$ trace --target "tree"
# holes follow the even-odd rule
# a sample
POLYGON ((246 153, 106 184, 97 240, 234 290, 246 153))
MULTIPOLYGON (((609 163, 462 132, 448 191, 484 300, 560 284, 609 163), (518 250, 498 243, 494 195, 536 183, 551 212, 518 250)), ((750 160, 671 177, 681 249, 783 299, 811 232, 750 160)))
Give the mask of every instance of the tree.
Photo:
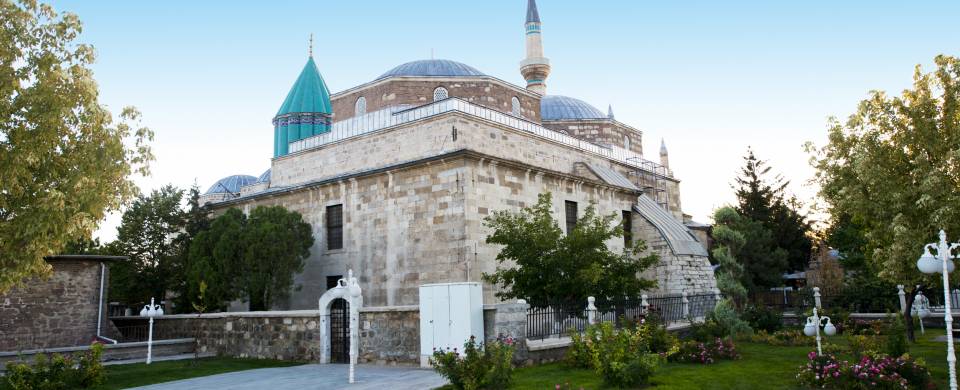
POLYGON ((182 231, 173 241, 176 253, 172 260, 169 270, 170 274, 178 276, 171 280, 168 287, 175 295, 175 307, 188 309, 192 306, 191 302, 198 298, 190 298, 189 274, 190 270, 190 247, 200 232, 208 229, 210 225, 209 212, 199 205, 200 191, 195 183, 189 191, 189 196, 187 204, 187 209, 184 213, 184 222, 182 231))
POLYGON ((256 207, 250 214, 242 236, 243 243, 246 247, 241 263, 240 284, 242 290, 249 300, 251 311, 268 310, 276 300, 288 297, 293 284, 294 273, 302 272, 305 260, 310 254, 310 249, 314 241, 310 225, 303 221, 302 216, 298 213, 287 210, 281 206, 263 207, 256 207))
MULTIPOLYGON (((731 294, 739 294, 739 288, 734 282, 735 275, 741 286, 752 292, 765 290, 782 284, 782 273, 786 266, 787 252, 776 246, 771 231, 760 222, 741 215, 733 208, 726 207, 716 210, 715 217, 714 237, 721 247, 713 253, 717 261, 724 261, 718 255, 727 257, 727 270, 720 273, 723 279, 718 279, 718 288, 724 289, 719 284, 723 283, 731 294)), ((725 265, 721 262, 721 270, 725 265)))
POLYGON ((717 286, 723 295, 737 302, 743 302, 747 295, 747 290, 742 281, 747 276, 743 265, 737 260, 736 256, 746 244, 746 240, 743 234, 734 228, 741 223, 742 217, 731 207, 722 207, 714 212, 714 224, 712 234, 715 244, 711 253, 719 266, 716 272, 717 286))
POLYGON ((910 312, 917 285, 939 294, 941 287, 936 275, 923 275, 916 267, 916 259, 920 256, 924 244, 937 241, 938 230, 945 229, 955 237, 960 234, 960 130, 960 61, 954 57, 940 55, 935 58, 937 70, 925 74, 919 64, 915 69, 912 88, 893 98, 881 91, 872 91, 867 99, 860 102, 857 111, 844 123, 832 118, 829 122, 829 142, 819 149, 808 143, 821 194, 833 216, 848 215, 864 227, 866 261, 874 266, 878 276, 891 282, 908 286, 906 321, 909 338, 914 339, 910 312))
POLYGON ((641 278, 639 274, 658 261, 658 255, 637 256, 646 250, 645 244, 637 239, 633 248, 626 249, 621 253, 615 253, 607 247, 606 241, 623 235, 622 225, 615 223, 617 215, 597 216, 593 203, 588 207, 571 232, 564 236, 551 211, 552 200, 550 192, 539 195, 537 204, 517 212, 503 210, 495 212, 484 220, 484 224, 494 231, 486 239, 486 243, 503 245, 497 257, 499 265, 494 273, 482 276, 487 282, 501 286, 502 290, 495 294, 501 299, 524 298, 536 306, 556 301, 573 302, 584 302, 588 296, 607 297, 638 296, 642 291, 656 287, 656 282, 641 278))
POLYGON ((75 41, 81 30, 80 20, 71 13, 58 14, 49 6, 30 1, 15 3, 9 0, 0 0, 0 87, 0 254, 0 293, 20 283, 25 277, 49 275, 51 268, 42 258, 47 255, 60 253, 67 242, 89 238, 106 214, 119 208, 135 196, 137 187, 130 178, 132 173, 148 174, 147 163, 153 158, 147 144, 152 138, 151 130, 136 125, 140 115, 133 107, 123 109, 120 123, 114 123, 110 113, 98 101, 98 92, 90 67, 95 58, 92 47, 75 41))
POLYGON ((223 310, 229 302, 239 298, 247 298, 251 310, 269 310, 277 300, 287 297, 294 285, 293 276, 302 270, 314 241, 310 225, 305 222, 300 214, 286 209, 281 206, 258 206, 247 216, 237 209, 231 208, 212 220, 208 228, 199 232, 190 245, 188 258, 187 297, 191 298, 190 306, 199 306, 213 310, 223 310), (205 286, 205 290, 201 293, 201 286, 205 286))
POLYGON ((118 231, 117 239, 110 244, 110 250, 116 254, 129 256, 129 261, 118 263, 112 267, 111 284, 109 292, 112 299, 132 304, 146 303, 152 297, 164 300, 169 285, 182 276, 173 272, 172 264, 177 256, 174 240, 182 231, 184 224, 184 214, 180 207, 184 191, 169 185, 153 191, 149 196, 139 196, 124 213, 118 231))
POLYGON ((750 148, 744 158, 745 164, 736 180, 735 192, 738 200, 737 210, 740 216, 758 222, 769 231, 775 248, 782 249, 786 255, 786 264, 779 272, 805 269, 811 255, 812 242, 808 235, 810 225, 805 216, 799 211, 803 206, 795 197, 785 198, 785 189, 790 183, 779 176, 768 178, 771 169, 764 160, 759 160, 750 148))
POLYGON ((193 300, 191 305, 201 305, 209 310, 223 310, 229 302, 239 297, 239 277, 240 263, 245 247, 242 241, 243 231, 247 222, 246 217, 239 209, 231 208, 210 222, 209 228, 198 233, 190 245, 187 275, 188 287, 188 296, 193 300), (205 285, 205 290, 201 295, 201 285, 205 285), (195 300, 202 296, 201 302, 195 300))

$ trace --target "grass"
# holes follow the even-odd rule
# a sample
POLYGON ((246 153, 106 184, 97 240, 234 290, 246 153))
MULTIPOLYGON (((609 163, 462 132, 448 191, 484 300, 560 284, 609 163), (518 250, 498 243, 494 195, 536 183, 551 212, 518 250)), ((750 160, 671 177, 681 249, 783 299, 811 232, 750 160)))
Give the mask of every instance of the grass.
MULTIPOLYGON (((662 389, 799 389, 795 377, 798 367, 807 362, 806 354, 815 348, 812 338, 810 346, 786 347, 747 342, 736 343, 743 358, 735 361, 722 361, 709 365, 670 363, 663 365, 652 378, 649 388, 662 389)), ((599 377, 592 370, 568 368, 559 362, 537 366, 520 368, 515 371, 512 389, 553 389, 559 384, 562 389, 606 389, 599 377)), ((933 341, 936 336, 945 334, 942 329, 928 331, 926 336, 918 336, 918 342, 910 344, 910 355, 924 359, 939 388, 947 388, 946 343, 933 341)), ((845 338, 827 338, 828 342, 845 343, 845 338)))
POLYGON ((293 366, 303 364, 302 362, 283 361, 264 359, 248 359, 213 357, 200 359, 196 363, 191 359, 187 360, 155 362, 149 365, 142 363, 106 366, 107 379, 105 384, 94 389, 100 390, 120 389, 204 376, 252 369, 293 366))
MULTIPOLYGON (((303 364, 302 362, 297 362, 261 359, 246 359, 214 357, 210 358, 202 358, 195 362, 191 359, 185 360, 155 362, 149 365, 142 363, 104 366, 106 371, 107 378, 105 384, 93 389, 102 390, 122 389, 184 379, 245 370, 263 368, 293 366, 303 364)), ((0 378, 0 390, 5 390, 9 388, 4 378, 0 378)))

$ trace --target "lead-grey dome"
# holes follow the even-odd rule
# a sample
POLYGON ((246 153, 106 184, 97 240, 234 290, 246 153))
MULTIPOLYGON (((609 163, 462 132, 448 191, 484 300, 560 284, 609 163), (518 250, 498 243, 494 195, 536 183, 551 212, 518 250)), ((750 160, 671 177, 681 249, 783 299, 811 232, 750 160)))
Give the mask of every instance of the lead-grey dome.
POLYGON ((607 115, 593 106, 579 99, 565 96, 555 95, 546 95, 541 98, 541 116, 542 120, 588 119, 600 119, 607 118, 607 115))
POLYGON ((381 75, 378 79, 401 76, 438 77, 460 77, 485 76, 485 74, 470 66, 456 61, 439 59, 421 60, 404 63, 392 69, 381 75))
POLYGON ((248 175, 232 175, 219 180, 207 190, 205 194, 210 195, 210 194, 227 193, 235 194, 240 192, 240 188, 249 184, 253 184, 257 181, 256 177, 248 175))
POLYGON ((271 177, 272 168, 268 168, 267 170, 258 177, 256 183, 267 183, 270 181, 271 177))

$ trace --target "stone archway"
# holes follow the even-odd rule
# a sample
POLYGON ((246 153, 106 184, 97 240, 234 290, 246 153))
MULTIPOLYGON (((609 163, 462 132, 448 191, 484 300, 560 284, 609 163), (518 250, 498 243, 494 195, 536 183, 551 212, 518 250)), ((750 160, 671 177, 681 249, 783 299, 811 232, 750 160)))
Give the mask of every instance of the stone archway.
POLYGON ((325 292, 319 299, 320 329, 320 364, 330 363, 331 341, 330 326, 331 322, 330 311, 334 300, 341 298, 348 302, 349 310, 349 333, 350 337, 349 358, 350 362, 349 379, 350 384, 354 382, 354 367, 357 361, 359 345, 359 311, 363 303, 361 291, 357 279, 353 275, 352 270, 348 270, 347 278, 338 280, 337 286, 325 292))

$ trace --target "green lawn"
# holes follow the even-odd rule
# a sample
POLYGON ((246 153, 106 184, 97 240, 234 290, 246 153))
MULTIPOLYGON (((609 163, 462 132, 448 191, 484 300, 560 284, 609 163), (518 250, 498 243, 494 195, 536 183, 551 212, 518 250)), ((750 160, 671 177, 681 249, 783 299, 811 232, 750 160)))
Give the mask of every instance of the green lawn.
POLYGON ((246 359, 214 357, 212 358, 203 358, 196 362, 191 359, 187 360, 155 362, 149 365, 143 363, 106 366, 107 378, 105 385, 95 388, 99 390, 121 389, 196 377, 260 368, 281 367, 300 365, 305 363, 299 362, 284 361, 261 359, 246 359))
MULTIPOLYGON (((663 389, 797 389, 795 378, 798 367, 806 362, 806 354, 816 347, 811 337, 811 346, 783 347, 744 342, 736 343, 743 358, 736 361, 723 361, 710 365, 668 363, 661 367, 652 379, 650 388, 663 389)), ((564 389, 605 389, 600 378, 591 370, 568 368, 558 362, 539 366, 520 368, 515 371, 513 382, 516 389, 553 389, 559 384, 564 389)), ((924 358, 937 383, 939 388, 946 388, 947 377, 946 366, 946 343, 932 341, 935 336, 944 334, 942 328, 928 331, 926 336, 918 337, 918 343, 910 345, 910 355, 924 358)), ((841 337, 827 339, 838 344, 846 341, 841 337)))

